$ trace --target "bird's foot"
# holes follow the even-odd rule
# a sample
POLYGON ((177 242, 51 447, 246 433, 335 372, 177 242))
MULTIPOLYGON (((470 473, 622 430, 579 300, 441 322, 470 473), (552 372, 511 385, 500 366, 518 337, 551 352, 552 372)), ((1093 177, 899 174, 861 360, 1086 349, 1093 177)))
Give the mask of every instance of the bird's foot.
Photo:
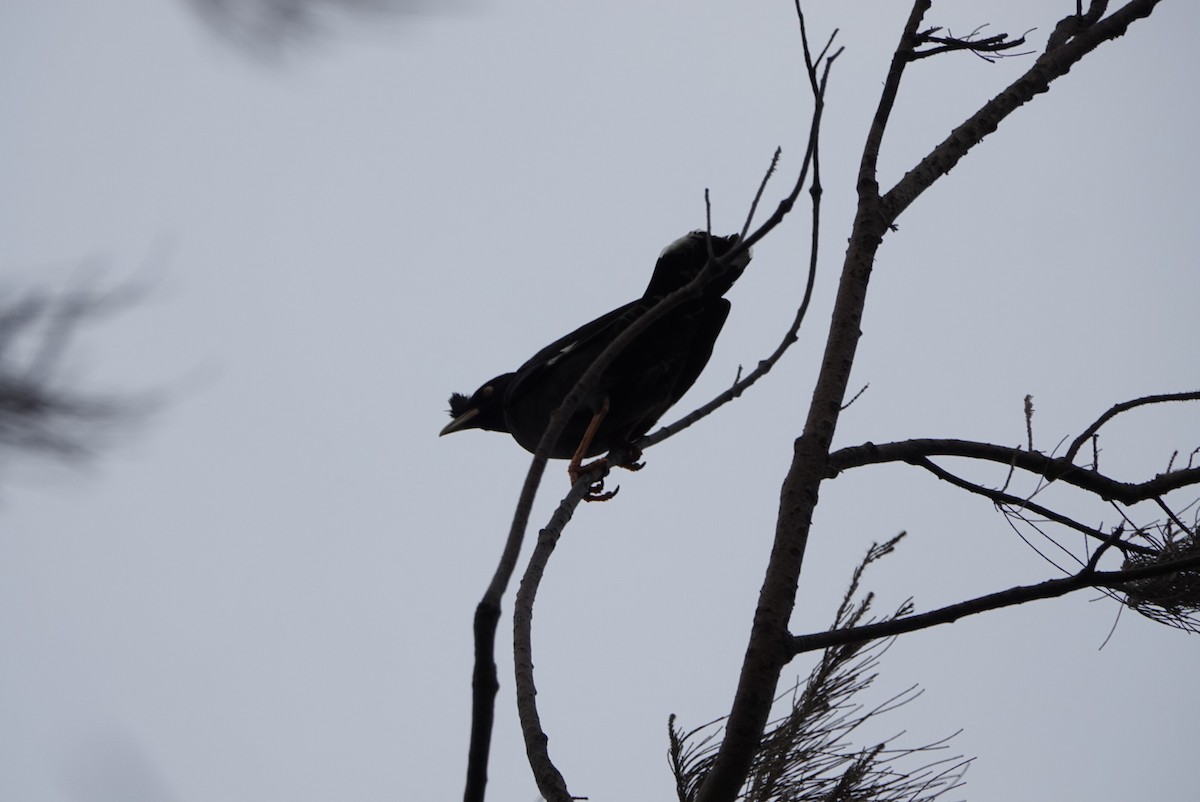
POLYGON ((611 491, 603 492, 604 480, 600 480, 591 486, 587 495, 583 496, 583 500, 589 502, 604 502, 609 500, 616 496, 620 489, 619 485, 611 491))
POLYGON ((601 468, 608 468, 611 462, 606 458, 601 458, 586 464, 582 464, 578 461, 572 460, 568 466, 568 475, 572 485, 573 485, 584 475, 601 468))
MULTIPOLYGON (((568 467, 568 473, 572 486, 589 473, 603 468, 606 473, 611 463, 607 458, 602 458, 584 465, 578 464, 573 460, 568 467)), ((587 494, 583 496, 583 501, 594 502, 601 502, 611 500, 619 491, 619 486, 611 491, 604 492, 604 477, 602 476, 590 485, 587 494)))
POLYGON ((611 450, 608 456, 615 466, 632 472, 641 470, 646 464, 641 461, 642 451, 631 443, 627 443, 611 450))

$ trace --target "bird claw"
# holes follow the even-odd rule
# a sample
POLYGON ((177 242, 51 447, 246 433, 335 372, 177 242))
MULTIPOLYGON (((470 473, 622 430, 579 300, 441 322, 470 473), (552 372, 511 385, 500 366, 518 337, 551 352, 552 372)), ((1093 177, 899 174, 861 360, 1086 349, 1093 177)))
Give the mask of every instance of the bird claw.
MULTIPOLYGON (((576 465, 572 463, 568 468, 569 479, 573 485, 590 472, 599 468, 608 468, 611 463, 607 458, 601 458, 585 465, 576 465)), ((604 492, 604 478, 602 477, 590 484, 587 494, 583 495, 583 500, 591 502, 601 502, 611 500, 619 491, 619 486, 611 491, 604 492)))
POLYGON ((646 464, 640 461, 642 456, 642 451, 631 443, 625 443, 619 447, 611 450, 608 457, 616 466, 629 471, 640 471, 646 464))
POLYGON ((616 496, 620 489, 619 485, 611 491, 604 492, 600 492, 603 488, 604 482, 601 480, 591 487, 587 495, 583 496, 583 500, 589 502, 604 502, 609 500, 616 496))

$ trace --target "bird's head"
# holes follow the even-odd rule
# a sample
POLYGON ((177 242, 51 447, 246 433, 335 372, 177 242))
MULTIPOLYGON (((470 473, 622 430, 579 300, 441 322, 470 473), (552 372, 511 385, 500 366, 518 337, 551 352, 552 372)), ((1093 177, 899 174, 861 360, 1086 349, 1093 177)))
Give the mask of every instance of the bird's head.
POLYGON ((469 397, 459 393, 453 393, 449 400, 451 421, 440 431, 439 436, 462 430, 476 428, 507 433, 508 429, 505 419, 503 402, 506 390, 514 374, 509 373, 497 377, 487 382, 469 397))

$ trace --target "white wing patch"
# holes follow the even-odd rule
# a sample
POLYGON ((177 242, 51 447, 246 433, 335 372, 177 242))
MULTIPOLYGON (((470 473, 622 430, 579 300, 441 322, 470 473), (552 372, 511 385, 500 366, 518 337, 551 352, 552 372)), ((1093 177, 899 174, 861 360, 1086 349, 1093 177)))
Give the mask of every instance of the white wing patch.
POLYGON ((553 365, 575 349, 578 345, 580 341, 572 341, 559 350, 556 355, 547 360, 544 364, 548 367, 553 365))

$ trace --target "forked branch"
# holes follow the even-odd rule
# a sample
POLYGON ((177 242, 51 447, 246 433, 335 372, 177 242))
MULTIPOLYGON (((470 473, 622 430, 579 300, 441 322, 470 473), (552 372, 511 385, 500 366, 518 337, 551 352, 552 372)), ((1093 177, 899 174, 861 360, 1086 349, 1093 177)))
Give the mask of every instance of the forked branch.
MULTIPOLYGON (((881 742, 855 743, 867 722, 914 701, 922 692, 914 685, 871 707, 861 701, 878 676, 877 663, 890 644, 886 641, 858 642, 826 649, 807 678, 775 701, 787 703, 787 711, 769 725, 741 797, 749 802, 788 800, 861 800, 873 802, 931 802, 959 785, 968 761, 958 756, 931 758, 932 754, 944 752, 950 737, 917 746, 900 745, 898 737, 881 742)), ((724 718, 686 732, 676 727, 674 715, 670 721, 670 756, 679 802, 691 802, 714 761, 724 718)), ((885 543, 873 545, 855 571, 831 628, 834 632, 873 622, 873 593, 859 593, 862 574, 870 564, 892 552, 904 533, 885 543)), ((882 622, 895 621, 911 612, 911 603, 905 602, 893 613, 883 617, 882 622)))
POLYGON ((697 802, 733 802, 749 775, 766 727, 782 669, 794 655, 787 626, 795 604, 801 568, 822 481, 828 476, 830 451, 854 363, 871 272, 881 242, 903 211, 1016 110, 1039 94, 1101 44, 1123 34, 1134 20, 1149 15, 1160 0, 1130 0, 1111 15, 1094 23, 1060 47, 1041 56, 1025 74, 969 118, 886 193, 880 194, 877 171, 881 147, 905 70, 913 61, 913 53, 923 45, 919 32, 932 0, 916 0, 894 53, 863 150, 857 178, 858 204, 832 315, 824 356, 800 437, 795 442, 792 462, 783 484, 774 542, 757 604, 748 644, 722 745, 697 794, 697 802))
POLYGON ((963 37, 956 37, 939 27, 933 27, 920 32, 916 36, 917 43, 910 52, 911 60, 917 60, 949 52, 960 51, 970 52, 989 62, 997 58, 1028 54, 1006 52, 1026 44, 1025 35, 1014 38, 1005 33, 984 37, 979 36, 982 26, 963 37))

